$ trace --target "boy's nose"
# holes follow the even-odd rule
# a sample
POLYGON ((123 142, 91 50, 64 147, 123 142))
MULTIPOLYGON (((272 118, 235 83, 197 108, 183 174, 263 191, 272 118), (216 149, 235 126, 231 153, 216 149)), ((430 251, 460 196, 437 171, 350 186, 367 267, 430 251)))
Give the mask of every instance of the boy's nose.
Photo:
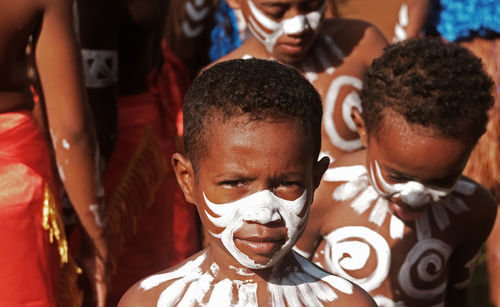
POLYGON ((283 24, 283 29, 285 33, 291 35, 295 34, 299 34, 305 31, 306 27, 308 26, 307 23, 306 17, 303 15, 298 15, 294 17, 286 20, 285 20, 283 24))
POLYGON ((279 222, 282 218, 277 209, 278 208, 259 207, 261 208, 257 208, 254 210, 250 211, 244 219, 245 221, 250 222, 255 222, 261 224, 266 224, 274 222, 279 222))

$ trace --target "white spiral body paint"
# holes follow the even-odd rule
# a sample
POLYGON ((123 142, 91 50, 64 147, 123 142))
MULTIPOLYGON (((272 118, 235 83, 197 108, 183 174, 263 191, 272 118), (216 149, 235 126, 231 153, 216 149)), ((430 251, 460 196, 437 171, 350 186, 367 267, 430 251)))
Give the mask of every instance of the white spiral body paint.
POLYGON ((366 227, 358 226, 350 226, 337 229, 323 238, 326 242, 324 250, 324 258, 328 270, 352 281, 360 286, 368 292, 378 288, 387 277, 390 268, 391 256, 390 247, 384 238, 376 232, 366 227), (369 276, 362 278, 355 278, 349 274, 346 270, 358 270, 364 268, 370 256, 370 247, 374 250, 377 260, 377 265, 375 269, 369 276))
POLYGON ((413 208, 421 208, 426 205, 431 201, 437 202, 451 193, 454 190, 456 182, 451 188, 445 189, 430 188, 416 181, 409 181, 405 183, 391 184, 387 183, 382 175, 378 161, 375 161, 370 164, 370 177, 374 187, 381 196, 385 198, 392 198, 390 197, 400 198, 406 204, 413 208), (378 188, 377 181, 382 185, 378 188), (373 163, 375 166, 375 173, 373 169, 373 163))
POLYGON ((248 0, 248 3, 251 15, 249 17, 249 29, 253 34, 265 47, 268 52, 272 54, 277 41, 282 35, 289 34, 299 34, 308 29, 316 32, 318 30, 325 12, 327 1, 325 0, 323 4, 319 10, 308 13, 304 15, 298 15, 289 19, 285 19, 278 23, 265 15, 266 14, 259 10, 252 0, 248 0))
POLYGON ((227 204, 216 204, 209 201, 204 193, 203 194, 207 206, 216 216, 212 216, 206 209, 205 213, 210 222, 216 226, 224 229, 221 233, 212 235, 221 239, 222 243, 235 259, 244 266, 253 269, 260 269, 270 267, 285 255, 293 246, 296 242, 304 227, 307 220, 308 213, 308 209, 302 218, 298 216, 304 209, 307 203, 307 193, 306 191, 294 201, 290 201, 282 199, 276 196, 270 190, 264 190, 227 204), (283 219, 287 232, 287 240, 278 252, 265 264, 257 264, 245 254, 236 247, 233 236, 235 232, 243 226, 245 222, 255 222, 261 224, 266 224, 283 219))
POLYGON ((416 243, 410 251, 400 269, 398 276, 399 283, 404 292, 411 297, 420 299, 431 300, 443 293, 446 289, 447 283, 446 278, 438 285, 432 288, 424 287, 419 288, 412 282, 412 271, 416 270, 417 278, 425 283, 435 282, 446 273, 446 266, 450 255, 452 251, 451 247, 442 241, 430 238, 422 240, 416 243))
MULTIPOLYGON (((360 91, 362 87, 362 81, 356 77, 348 76, 339 76, 334 79, 329 88, 324 99, 324 109, 323 122, 325 130, 332 144, 338 148, 345 151, 352 151, 362 147, 362 143, 360 138, 349 140, 343 139, 338 132, 334 120, 334 111, 341 88, 345 86, 352 86, 360 91)), ((351 131, 356 131, 355 125, 351 117, 351 111, 354 106, 361 111, 361 102, 357 92, 351 92, 342 102, 342 115, 343 121, 351 131)))
POLYGON ((89 88, 101 88, 110 86, 118 81, 118 52, 115 50, 100 50, 82 49, 81 52, 83 61, 83 65, 85 81, 85 86, 89 88))
MULTIPOLYGON (((157 306, 161 307, 174 306, 201 306, 214 307, 227 306, 254 307, 258 306, 258 283, 251 279, 243 280, 232 280, 228 278, 219 278, 219 267, 214 262, 206 273, 200 268, 207 258, 207 253, 205 252, 193 260, 189 261, 175 271, 151 276, 140 282, 139 290, 148 291, 168 281, 174 281, 159 294, 157 306), (232 294, 237 292, 237 296, 232 294)), ((306 260, 294 253, 298 266, 274 269, 267 284, 267 290, 269 294, 271 306, 281 307, 285 305, 293 307, 304 306, 322 307, 324 302, 330 302, 338 298, 338 291, 348 295, 353 294, 353 285, 344 279, 326 273, 316 267, 306 260)))

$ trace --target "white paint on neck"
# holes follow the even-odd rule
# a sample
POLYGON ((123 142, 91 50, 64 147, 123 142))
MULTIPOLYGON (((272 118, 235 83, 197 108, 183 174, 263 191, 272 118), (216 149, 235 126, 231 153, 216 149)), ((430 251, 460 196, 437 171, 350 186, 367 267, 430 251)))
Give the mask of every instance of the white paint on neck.
POLYGON ((253 269, 261 269, 270 267, 283 257, 293 246, 302 232, 308 215, 308 207, 303 217, 298 216, 304 209, 307 203, 307 193, 306 191, 294 201, 289 201, 278 197, 268 190, 264 190, 227 204, 218 204, 212 203, 203 192, 205 202, 214 216, 205 210, 208 220, 216 226, 224 228, 222 232, 218 234, 211 233, 215 238, 220 238, 223 244, 226 248, 237 261, 244 266, 253 269), (273 222, 282 220, 287 230, 287 239, 285 243, 277 253, 270 259, 268 263, 262 264, 256 263, 236 247, 233 237, 235 232, 243 226, 245 222, 252 222, 262 224, 267 224, 273 222))
POLYGON ((230 265, 229 268, 233 270, 238 274, 242 276, 252 276, 256 274, 252 272, 248 272, 246 268, 239 268, 235 267, 232 265, 230 265))
POLYGON ((298 15, 288 19, 285 19, 278 23, 270 18, 257 7, 252 0, 248 0, 248 3, 251 14, 249 17, 249 28, 254 35, 265 47, 268 52, 272 54, 277 40, 283 35, 296 35, 301 33, 308 29, 315 31, 319 29, 320 24, 326 9, 326 0, 319 10, 308 13, 304 15, 298 15))

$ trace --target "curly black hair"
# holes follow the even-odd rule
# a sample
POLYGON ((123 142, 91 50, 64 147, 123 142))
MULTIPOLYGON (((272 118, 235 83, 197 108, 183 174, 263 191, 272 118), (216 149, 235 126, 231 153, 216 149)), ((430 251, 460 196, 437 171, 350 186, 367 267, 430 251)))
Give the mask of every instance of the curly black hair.
POLYGON ((321 129, 322 107, 321 98, 315 89, 296 69, 271 61, 256 59, 238 59, 219 63, 203 72, 201 76, 195 79, 187 93, 184 100, 184 142, 186 154, 195 168, 198 161, 207 150, 208 141, 205 132, 210 122, 219 119, 225 122, 230 119, 244 115, 249 116, 249 121, 285 118, 296 118, 300 120, 300 125, 306 136, 310 136, 313 143, 313 154, 318 155, 321 145, 321 129))
POLYGON ((447 138, 463 139, 473 147, 485 130, 488 119, 487 111, 493 106, 493 98, 491 94, 492 82, 483 69, 481 61, 468 50, 456 44, 446 43, 436 38, 410 39, 409 40, 386 47, 382 56, 374 61, 369 69, 365 72, 363 86, 361 93, 363 116, 368 133, 379 131, 383 124, 384 109, 389 108, 401 115, 411 124, 416 124, 433 129, 439 136, 447 138))

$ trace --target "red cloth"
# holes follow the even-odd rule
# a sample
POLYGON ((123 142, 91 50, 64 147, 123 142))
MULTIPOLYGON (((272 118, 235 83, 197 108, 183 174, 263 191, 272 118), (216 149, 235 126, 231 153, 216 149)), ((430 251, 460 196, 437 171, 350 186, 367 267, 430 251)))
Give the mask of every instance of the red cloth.
POLYGON ((57 249, 57 243, 49 243, 49 233, 42 228, 42 220, 45 186, 46 182, 52 183, 51 164, 49 152, 41 131, 33 119, 29 111, 0 114, 0 264, 0 306, 55 306, 54 292, 58 279, 60 259, 57 249))
POLYGON ((113 194, 113 188, 124 174, 124 169, 131 158, 146 129, 152 127, 155 135, 159 139, 166 161, 168 170, 164 180, 158 189, 153 205, 137 222, 137 232, 132 236, 127 238, 122 252, 117 261, 117 270, 112 279, 108 306, 115 306, 126 290, 139 280, 151 274, 174 265, 195 253, 200 249, 200 241, 198 237, 199 225, 195 208, 191 205, 186 203, 176 180, 170 161, 171 155, 177 151, 175 140, 179 141, 177 123, 181 113, 182 100, 187 84, 179 83, 179 75, 172 74, 173 64, 167 58, 161 73, 153 72, 149 77, 150 91, 136 95, 120 97, 119 104, 119 136, 115 151, 108 165, 105 175, 105 186, 107 191, 113 194))

